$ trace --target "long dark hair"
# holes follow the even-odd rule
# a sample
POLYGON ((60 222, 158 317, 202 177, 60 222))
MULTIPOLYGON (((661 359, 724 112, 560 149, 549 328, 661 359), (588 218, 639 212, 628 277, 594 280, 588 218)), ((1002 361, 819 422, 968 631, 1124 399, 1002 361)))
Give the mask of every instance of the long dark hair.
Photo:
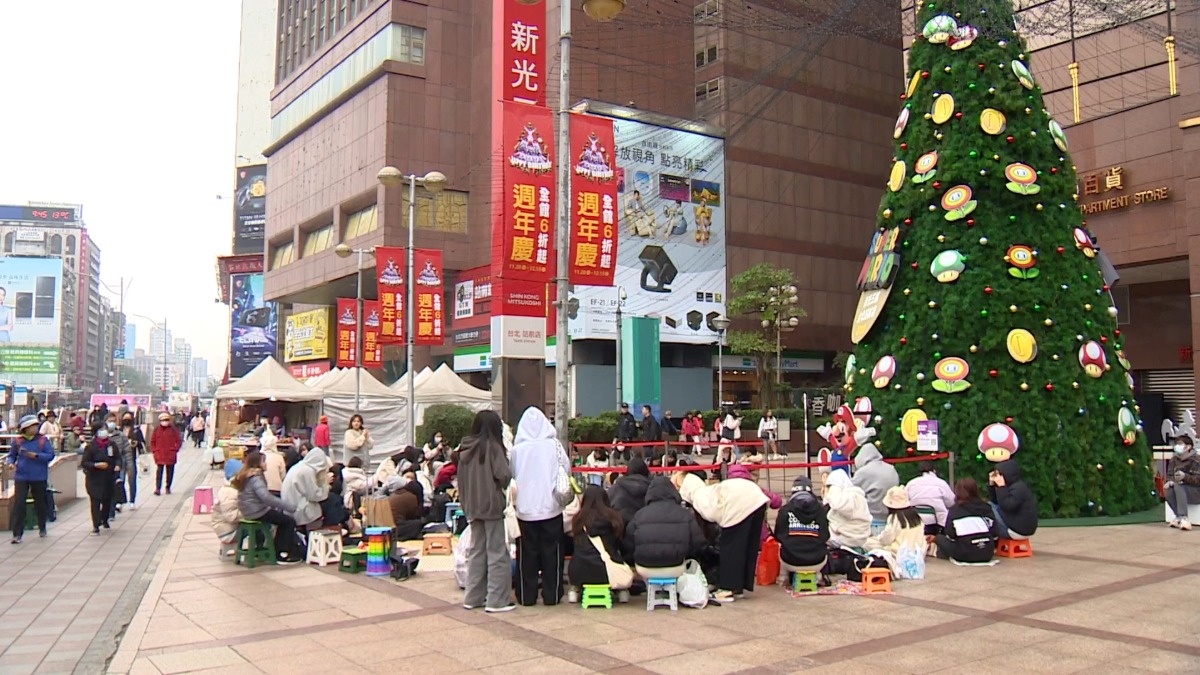
POLYGON ((981 495, 977 482, 973 478, 965 477, 956 482, 953 489, 955 496, 957 505, 965 505, 970 503, 983 501, 981 495))
POLYGON ((251 477, 257 474, 261 474, 264 461, 264 457, 261 451, 257 450, 252 450, 245 454, 242 468, 231 480, 231 485, 239 491, 243 490, 251 477))
POLYGON ((908 528, 923 527, 924 524, 917 510, 914 507, 910 506, 900 509, 894 509, 889 507, 889 516, 895 516, 902 528, 908 528))
POLYGON ((474 449, 473 455, 476 462, 483 464, 488 453, 499 451, 501 458, 504 453, 503 430, 503 423, 498 413, 491 410, 483 410, 478 412, 474 418, 469 438, 473 442, 469 445, 474 449))
POLYGON ((623 536, 624 523, 621 514, 611 507, 607 493, 601 486, 589 485, 583 493, 580 509, 572 520, 572 535, 577 537, 584 533, 588 526, 600 520, 607 520, 611 526, 618 540, 623 536))

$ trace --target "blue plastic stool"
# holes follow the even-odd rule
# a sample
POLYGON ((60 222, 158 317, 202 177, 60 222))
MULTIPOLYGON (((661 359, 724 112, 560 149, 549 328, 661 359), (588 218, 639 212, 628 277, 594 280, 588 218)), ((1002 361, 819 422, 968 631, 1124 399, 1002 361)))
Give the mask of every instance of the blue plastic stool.
POLYGON ((667 606, 673 611, 678 611, 677 578, 652 578, 647 580, 647 611, 653 611, 658 606, 667 606), (666 593, 660 597, 659 593, 666 593))

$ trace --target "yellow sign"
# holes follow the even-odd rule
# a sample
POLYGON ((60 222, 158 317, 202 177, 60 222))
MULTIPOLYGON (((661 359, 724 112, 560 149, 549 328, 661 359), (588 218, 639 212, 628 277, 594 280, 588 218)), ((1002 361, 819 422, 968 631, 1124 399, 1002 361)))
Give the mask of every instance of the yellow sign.
POLYGON ((1119 210, 1138 205, 1166 200, 1170 199, 1170 187, 1162 186, 1150 189, 1125 191, 1125 179, 1129 176, 1121 166, 1112 166, 1101 171, 1081 176, 1081 195, 1086 196, 1105 196, 1102 198, 1079 204, 1079 210, 1085 215, 1092 215, 1105 212, 1119 210))
POLYGON ((289 362, 325 359, 329 358, 329 308, 323 308, 288 316, 285 325, 285 361, 289 362))

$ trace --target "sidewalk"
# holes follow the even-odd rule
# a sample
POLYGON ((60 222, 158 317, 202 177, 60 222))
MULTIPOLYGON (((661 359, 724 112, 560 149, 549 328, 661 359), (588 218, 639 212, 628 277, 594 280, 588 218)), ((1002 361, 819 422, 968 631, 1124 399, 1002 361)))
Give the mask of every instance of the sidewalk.
MULTIPOLYGON (((115 649, 118 639, 144 592, 145 586, 154 573, 152 562, 174 530, 175 515, 197 482, 209 469, 199 461, 201 451, 189 448, 180 452, 172 496, 153 496, 154 472, 139 475, 139 510, 118 514, 112 529, 92 538, 88 501, 85 497, 59 509, 57 522, 50 524, 48 538, 40 539, 35 531, 26 533, 23 544, 8 545, 9 533, 0 544, 0 569, 6 570, 0 581, 0 674, 17 675, 24 673, 101 673, 115 649)), ((79 495, 86 495, 80 473, 79 495)))
POLYGON ((1033 559, 1003 560, 994 568, 962 567, 931 559, 926 580, 896 582, 896 595, 793 597, 778 587, 760 588, 749 600, 703 610, 646 612, 644 597, 608 610, 582 610, 577 606, 521 608, 498 616, 463 609, 447 556, 423 560, 414 579, 407 582, 338 573, 330 566, 260 567, 251 571, 220 560, 208 517, 184 514, 109 672, 136 675, 211 673, 451 672, 540 673, 784 673, 810 670, 834 673, 1068 673, 1200 672, 1200 626, 1195 608, 1200 596, 1200 536, 1155 525, 1043 529, 1037 534, 1033 559))

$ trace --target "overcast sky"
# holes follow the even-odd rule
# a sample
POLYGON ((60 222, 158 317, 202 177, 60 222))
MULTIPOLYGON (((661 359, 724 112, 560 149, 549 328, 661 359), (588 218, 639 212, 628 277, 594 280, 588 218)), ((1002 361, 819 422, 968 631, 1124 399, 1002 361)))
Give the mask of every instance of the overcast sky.
MULTIPOLYGON (((90 234, 101 250, 101 278, 115 290, 123 275, 130 286, 125 298, 125 312, 167 321, 173 336, 190 340, 196 355, 208 359, 210 376, 223 373, 228 354, 228 309, 217 303, 216 256, 230 253, 240 4, 237 0, 215 0, 199 3, 152 0, 39 0, 32 2, 0 2, 4 27, 0 46, 0 186, 0 204, 23 204, 31 200, 81 204, 90 234)), ((150 323, 134 316, 139 346, 147 349, 150 323)))

